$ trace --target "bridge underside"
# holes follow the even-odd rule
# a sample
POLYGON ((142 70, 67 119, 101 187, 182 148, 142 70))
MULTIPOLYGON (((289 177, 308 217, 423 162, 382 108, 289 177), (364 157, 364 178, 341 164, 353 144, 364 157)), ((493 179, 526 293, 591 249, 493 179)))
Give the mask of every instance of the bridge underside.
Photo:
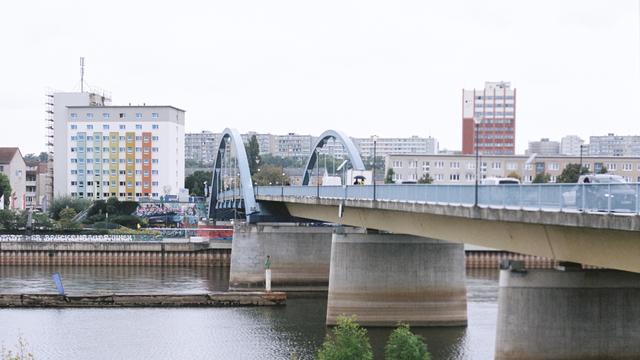
POLYGON ((464 217, 447 215, 445 210, 438 213, 428 212, 389 210, 377 208, 345 207, 341 219, 338 215, 340 201, 320 201, 316 200, 290 201, 284 201, 291 216, 392 232, 426 237, 460 243, 468 243, 502 250, 603 267, 640 273, 640 232, 580 226, 580 224, 560 225, 535 222, 541 213, 533 212, 519 211, 521 217, 530 217, 532 221, 500 221, 493 219, 464 217))

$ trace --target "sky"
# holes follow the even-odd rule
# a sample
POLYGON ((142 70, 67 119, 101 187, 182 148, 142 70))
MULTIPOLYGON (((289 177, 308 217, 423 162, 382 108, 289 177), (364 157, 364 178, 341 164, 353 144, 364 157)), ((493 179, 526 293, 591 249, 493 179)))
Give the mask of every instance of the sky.
POLYGON ((516 150, 523 153, 528 142, 544 137, 558 140, 565 135, 640 134, 640 11, 637 1, 531 1, 324 0, 320 1, 281 0, 209 1, 99 1, 8 1, 0 13, 0 119, 5 123, 0 134, 0 146, 19 146, 24 154, 45 151, 44 96, 48 90, 76 91, 80 90, 79 57, 86 57, 85 84, 111 92, 113 104, 141 104, 172 105, 186 110, 186 132, 219 131, 232 126, 243 132, 318 134, 327 129, 341 130, 354 137, 430 135, 440 140, 440 148, 461 149, 462 89, 483 88, 485 81, 508 81, 517 89, 516 150))

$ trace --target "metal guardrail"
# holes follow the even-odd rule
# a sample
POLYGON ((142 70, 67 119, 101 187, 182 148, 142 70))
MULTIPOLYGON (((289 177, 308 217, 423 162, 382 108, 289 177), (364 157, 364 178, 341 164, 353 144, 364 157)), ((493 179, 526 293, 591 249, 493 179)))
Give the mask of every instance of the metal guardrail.
MULTIPOLYGON (((520 209, 548 211, 579 211, 622 214, 640 214, 640 183, 626 183, 592 184, 531 184, 509 185, 479 185, 477 204, 482 207, 520 209)), ((409 184, 405 185, 376 185, 376 200, 389 201, 432 203, 461 206, 473 206, 475 202, 475 185, 442 185, 409 184)), ((256 195, 346 199, 373 200, 373 185, 350 185, 348 186, 261 186, 253 188, 256 195)), ((228 198, 233 196, 229 190, 227 194, 220 194, 228 198)))

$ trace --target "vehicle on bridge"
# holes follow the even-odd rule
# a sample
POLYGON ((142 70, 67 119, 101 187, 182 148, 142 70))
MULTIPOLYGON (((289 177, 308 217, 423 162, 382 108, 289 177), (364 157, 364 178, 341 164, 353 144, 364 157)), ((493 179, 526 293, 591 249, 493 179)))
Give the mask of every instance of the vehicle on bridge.
MULTIPOLYGON (((582 210, 609 211, 614 212, 632 212, 636 209, 637 195, 635 190, 621 176, 608 174, 588 174, 579 176, 578 184, 575 188, 571 190, 575 195, 575 204, 577 209, 582 210)), ((571 197, 570 193, 565 199, 571 197)))
POLYGON ((516 185, 520 184, 520 180, 515 178, 508 177, 504 178, 490 177, 491 178, 486 178, 481 180, 481 185, 516 185))

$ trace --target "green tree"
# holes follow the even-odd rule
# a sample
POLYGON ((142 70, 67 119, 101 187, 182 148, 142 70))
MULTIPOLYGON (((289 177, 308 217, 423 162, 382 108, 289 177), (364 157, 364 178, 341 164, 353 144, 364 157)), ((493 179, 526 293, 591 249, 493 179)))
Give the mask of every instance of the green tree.
POLYGON ((387 184, 391 184, 395 183, 394 178, 395 172, 392 167, 387 170, 386 178, 385 176, 384 183, 387 184))
POLYGON ((579 176, 588 173, 588 169, 585 167, 580 168, 580 164, 567 164, 558 178, 557 182, 562 183, 577 183, 579 176))
POLYGON ((257 172, 258 166, 261 160, 260 153, 259 144, 257 140, 256 135, 252 135, 247 145, 245 146, 250 169, 250 173, 253 174, 257 172))
POLYGON ((536 175, 532 182, 533 183, 548 183, 550 180, 550 175, 546 173, 542 172, 537 174, 536 175))
POLYGON ((429 173, 425 173, 419 180, 418 178, 418 183, 421 184, 430 184, 432 183, 434 179, 430 177, 429 173))
POLYGON ((79 224, 72 219, 77 215, 75 209, 71 208, 65 208, 60 211, 59 216, 59 225, 61 229, 66 230, 71 229, 75 229, 79 228, 79 224))
POLYGON ((361 328, 355 321, 355 316, 351 317, 339 316, 337 320, 337 325, 332 331, 333 335, 327 335, 325 340, 317 355, 317 359, 322 360, 368 360, 373 359, 373 352, 368 338, 366 329, 361 328))
POLYGON ((512 178, 517 179, 520 181, 522 181, 522 179, 520 175, 516 172, 515 171, 511 171, 507 176, 508 178, 512 178))
POLYGON ((405 324, 400 324, 391 334, 385 348, 385 360, 430 360, 431 358, 426 346, 421 336, 413 334, 410 330, 409 325, 405 324))
POLYGON ((602 166, 599 172, 599 174, 607 174, 608 172, 608 171, 607 167, 603 166, 602 166))
POLYGON ((17 216, 15 212, 11 210, 5 209, 4 210, 0 210, 0 225, 2 225, 3 229, 8 230, 13 230, 17 228, 17 216))
POLYGON ((91 201, 87 199, 73 198, 69 196, 63 196, 59 197, 55 197, 51 202, 49 208, 49 213, 51 218, 55 220, 60 220, 60 211, 68 207, 74 209, 77 213, 81 212, 91 206, 91 201))
POLYGON ((185 178, 185 187, 189 189, 189 194, 199 196, 205 196, 204 182, 207 181, 207 186, 211 186, 212 176, 212 171, 202 171, 198 170, 193 173, 185 178))
POLYGON ((254 172, 252 178, 255 184, 260 185, 289 185, 289 180, 287 176, 283 174, 283 168, 271 165, 267 165, 265 166, 261 166, 258 171, 254 172))
POLYGON ((12 190, 9 179, 4 173, 0 173, 0 196, 4 196, 4 205, 7 209, 10 205, 12 190))

